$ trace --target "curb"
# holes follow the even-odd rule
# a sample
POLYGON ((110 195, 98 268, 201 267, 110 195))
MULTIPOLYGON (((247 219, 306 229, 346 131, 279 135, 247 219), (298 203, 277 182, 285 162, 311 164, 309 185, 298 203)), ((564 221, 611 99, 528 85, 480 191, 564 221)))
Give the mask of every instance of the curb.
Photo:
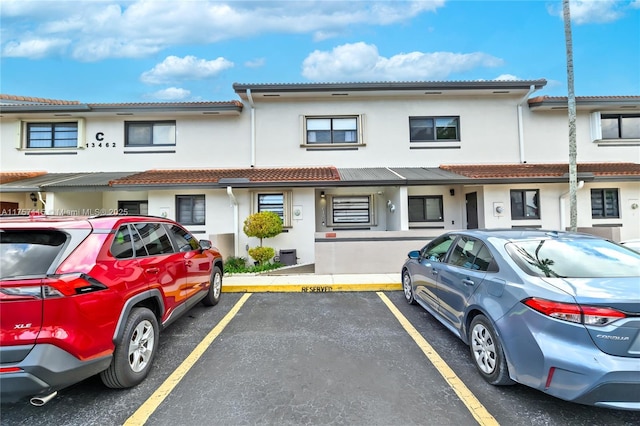
POLYGON ((356 284, 328 284, 324 285, 312 284, 278 284, 266 285, 244 284, 223 284, 222 289, 222 293, 249 293, 272 292, 322 293, 331 292, 339 292, 390 291, 397 291, 402 290, 402 285, 397 283, 356 284))

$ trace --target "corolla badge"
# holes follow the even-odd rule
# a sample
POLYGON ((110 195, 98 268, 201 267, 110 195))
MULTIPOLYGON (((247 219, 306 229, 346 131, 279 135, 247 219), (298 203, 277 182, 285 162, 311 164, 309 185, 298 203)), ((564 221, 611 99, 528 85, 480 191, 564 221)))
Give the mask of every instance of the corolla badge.
POLYGON ((597 334, 596 337, 601 339, 617 341, 627 341, 631 339, 627 336, 606 335, 602 334, 597 334))

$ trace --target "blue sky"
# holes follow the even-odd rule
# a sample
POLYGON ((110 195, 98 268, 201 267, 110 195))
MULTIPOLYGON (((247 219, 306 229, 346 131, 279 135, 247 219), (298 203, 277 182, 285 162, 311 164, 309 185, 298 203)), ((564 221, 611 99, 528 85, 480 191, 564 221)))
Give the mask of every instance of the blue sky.
MULTIPOLYGON (((164 0, 110 1, 0 0, 0 93, 4 94, 97 103, 192 101, 227 101, 236 99, 232 83, 288 83, 398 81, 445 81, 511 79, 525 80, 544 78, 549 84, 535 95, 567 96, 566 53, 561 0, 462 1, 458 0, 412 1, 246 1, 164 0)), ((640 95, 640 0, 571 1, 575 94, 579 96, 607 96, 640 95)))

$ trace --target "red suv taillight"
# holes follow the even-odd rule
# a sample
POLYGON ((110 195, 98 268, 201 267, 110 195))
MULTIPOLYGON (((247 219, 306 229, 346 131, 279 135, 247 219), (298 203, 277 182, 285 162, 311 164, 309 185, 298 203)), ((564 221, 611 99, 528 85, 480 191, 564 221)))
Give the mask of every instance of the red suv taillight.
POLYGON ((563 303, 537 298, 530 298, 522 301, 525 305, 543 314, 553 318, 586 325, 599 326, 605 326, 627 316, 626 314, 617 310, 611 308, 591 306, 583 306, 576 304, 563 303))
POLYGON ((15 286, 5 285, 0 288, 0 301, 7 302, 34 299, 45 299, 69 296, 102 290, 108 288, 103 284, 86 274, 79 273, 54 276, 49 276, 41 280, 41 285, 33 285, 15 286))

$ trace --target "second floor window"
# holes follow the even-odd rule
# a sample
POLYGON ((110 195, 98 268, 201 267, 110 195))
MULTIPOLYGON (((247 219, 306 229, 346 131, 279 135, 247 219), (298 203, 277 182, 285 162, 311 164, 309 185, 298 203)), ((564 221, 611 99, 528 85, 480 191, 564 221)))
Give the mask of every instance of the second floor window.
POLYGON ((306 118, 306 144, 358 144, 358 121, 357 117, 316 117, 316 118, 306 118))
POLYGON ((172 145, 176 145, 176 125, 175 121, 162 121, 158 122, 125 122, 125 146, 145 146, 172 145))
POLYGON ((27 123, 27 148, 74 148, 78 146, 78 124, 75 122, 55 122, 53 123, 27 123))
POLYGON ((204 225, 206 216, 205 205, 205 195, 177 195, 176 200, 177 222, 178 222, 184 225, 204 225))
POLYGON ((592 218, 620 218, 619 211, 618 189, 591 189, 591 198, 592 218))
POLYGON ((602 139, 640 139, 640 114, 602 114, 601 117, 602 139))
POLYGON ((459 117, 449 116, 447 117, 409 117, 410 131, 410 142, 422 142, 445 141, 460 141, 459 128, 459 117))
POLYGON ((540 219, 539 202, 539 190, 513 190, 510 192, 511 204, 511 216, 513 220, 524 219, 540 219))
POLYGON ((443 196, 408 196, 409 218, 409 222, 443 222, 443 196))

